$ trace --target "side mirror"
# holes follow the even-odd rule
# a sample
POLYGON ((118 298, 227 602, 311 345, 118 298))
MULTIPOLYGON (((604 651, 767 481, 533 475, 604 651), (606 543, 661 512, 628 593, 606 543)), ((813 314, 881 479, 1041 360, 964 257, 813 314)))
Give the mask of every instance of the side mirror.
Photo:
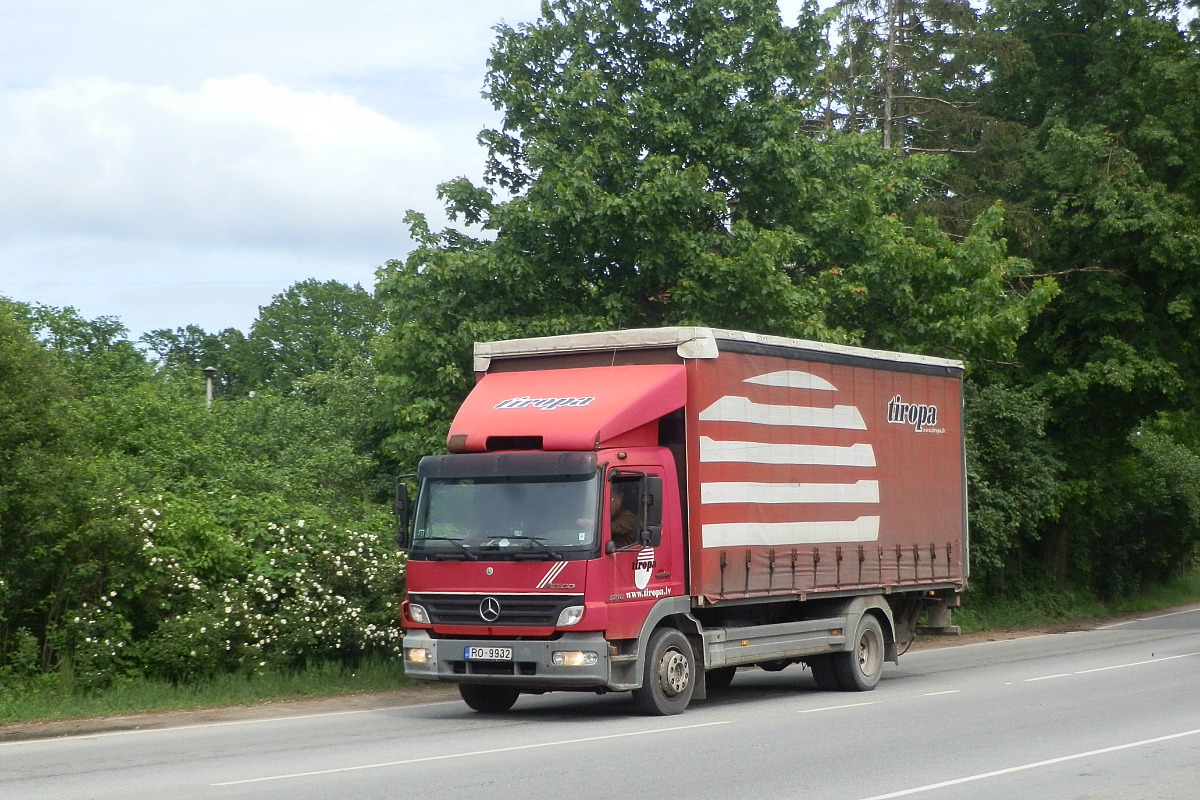
POLYGON ((649 547, 657 547, 661 544, 662 532, 663 498, 663 483, 661 478, 656 476, 644 476, 639 482, 640 486, 639 543, 649 547))
POLYGON ((394 538, 397 548, 402 551, 407 550, 409 543, 409 527, 410 501, 408 487, 403 478, 397 481, 395 492, 394 512, 396 517, 396 532, 394 538))

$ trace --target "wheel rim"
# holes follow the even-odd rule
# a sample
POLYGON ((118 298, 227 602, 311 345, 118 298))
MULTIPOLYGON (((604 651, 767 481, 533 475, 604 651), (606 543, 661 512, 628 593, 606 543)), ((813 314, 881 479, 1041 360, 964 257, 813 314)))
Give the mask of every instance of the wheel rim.
POLYGON ((864 632, 859 642, 858 651, 858 664, 860 672, 865 676, 871 676, 876 672, 879 666, 880 654, 879 642, 873 631, 868 630, 864 632))
POLYGON ((677 696, 685 691, 690 681, 690 667, 687 659, 680 651, 672 649, 667 651, 660 662, 658 672, 659 683, 666 695, 671 696, 677 696))

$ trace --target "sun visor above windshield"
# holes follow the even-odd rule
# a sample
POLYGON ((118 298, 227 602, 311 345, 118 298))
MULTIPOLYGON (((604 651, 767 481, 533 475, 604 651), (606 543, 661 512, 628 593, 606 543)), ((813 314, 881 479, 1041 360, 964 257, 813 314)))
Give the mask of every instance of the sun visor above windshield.
POLYGON ((493 442, 491 449, 507 449, 495 443, 540 440, 542 450, 591 450, 684 406, 686 391, 685 368, 681 365, 634 365, 494 373, 485 375, 473 389, 453 420, 448 439, 452 452, 482 452, 489 449, 488 440, 493 442))

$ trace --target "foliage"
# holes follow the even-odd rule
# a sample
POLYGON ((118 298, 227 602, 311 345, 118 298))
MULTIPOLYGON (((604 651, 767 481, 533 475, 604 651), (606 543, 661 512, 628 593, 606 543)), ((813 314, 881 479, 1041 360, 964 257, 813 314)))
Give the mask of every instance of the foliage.
MULTIPOLYGON (((369 375, 311 367, 289 378, 286 395, 260 384, 247 398, 205 406, 203 384, 184 348, 168 349, 156 370, 110 320, 84 321, 72 310, 13 308, 0 329, 0 362, 9 375, 0 408, 10 408, 11 473, 3 482, 6 513, 0 576, 0 677, 32 681, 34 672, 51 671, 77 690, 95 691, 131 675, 189 681, 231 670, 247 672, 339 659, 351 664, 372 654, 393 656, 399 640, 394 611, 402 587, 403 564, 386 535, 391 526, 381 490, 387 481, 373 452, 369 375)), ((345 345, 339 344, 336 356, 316 351, 311 365, 344 363, 345 345)))
POLYGON ((1190 34, 1179 26, 1179 3, 1130 0, 1099 4, 1061 0, 1051 4, 1005 0, 991 4, 982 19, 985 29, 1016 44, 1014 55, 981 91, 982 106, 991 115, 1024 131, 1004 157, 1008 186, 993 189, 1025 224, 1011 231, 1019 253, 1037 264, 1037 272, 1056 275, 1062 292, 1033 323, 1020 348, 1021 379, 1051 403, 1048 433, 1065 463, 1062 519, 1045 527, 1037 551, 1060 588, 1075 580, 1101 593, 1119 592, 1160 571, 1160 553, 1176 550, 1175 537, 1186 540, 1187 521, 1158 532, 1160 543, 1143 549, 1120 519, 1155 514, 1152 495, 1120 475, 1123 469, 1148 466, 1132 434, 1162 411, 1194 412, 1198 378, 1196 290, 1200 276, 1200 186, 1196 172, 1199 118, 1194 99, 1200 89, 1200 60, 1195 27, 1190 34), (1117 505, 1149 503, 1140 511, 1112 508, 1117 505), (1132 560, 1116 565, 1115 553, 1132 560))
POLYGON ((472 340, 661 324, 715 325, 812 339, 871 343, 960 356, 1008 358, 1029 320, 1054 294, 1053 281, 1035 282, 1027 292, 1017 281, 1031 266, 1005 253, 1000 207, 990 209, 962 242, 912 211, 941 162, 924 157, 896 158, 871 137, 810 129, 818 95, 812 84, 820 53, 822 22, 811 7, 795 27, 782 26, 775 3, 764 0, 666 0, 654 2, 547 2, 540 22, 515 28, 502 25, 491 57, 486 93, 504 114, 503 126, 480 135, 488 150, 486 187, 458 179, 440 187, 450 214, 495 235, 489 240, 450 230, 434 234, 419 214, 408 217, 418 249, 380 271, 378 292, 390 315, 391 331, 381 341, 379 367, 392 449, 406 465, 436 446, 469 382, 469 353, 472 340))
POLYGON ((1145 586, 1165 582, 1186 572, 1200 553, 1200 449, 1178 437, 1174 430, 1178 418, 1164 416, 1143 424, 1130 435, 1130 452, 1096 477, 1085 513, 1073 508, 1067 518, 1079 549, 1070 566, 1072 583, 1104 596, 1117 596, 1141 591, 1145 586))
POLYGON ((173 330, 156 330, 142 336, 140 341, 143 346, 156 355, 162 368, 177 379, 199 378, 209 366, 217 370, 214 381, 214 395, 230 397, 246 396, 259 383, 262 367, 252 350, 245 334, 231 327, 213 335, 193 324, 173 330))
POLYGON ((1014 583, 1002 590, 978 591, 974 588, 964 596, 962 608, 955 612, 955 621, 965 633, 988 631, 1010 631, 1048 626, 1053 630, 1076 629, 1090 621, 1130 614, 1143 615, 1161 610, 1195 605, 1200 596, 1200 572, 1191 571, 1139 592, 1102 599, 1085 589, 1062 590, 1043 580, 1027 580, 1014 583))
POLYGON ((285 393, 299 380, 315 374, 345 372, 361 374, 370 357, 370 344, 381 328, 381 310, 373 295, 356 285, 352 287, 333 281, 306 280, 293 285, 262 308, 251 328, 248 344, 258 361, 258 379, 261 384, 285 393))
POLYGON ((1006 584, 1006 571, 1013 570, 1021 580, 1022 558, 1029 541, 1037 539, 1040 527, 1056 517, 1063 502, 1062 465, 1045 433, 1050 411, 1048 402, 1027 389, 996 384, 981 386, 969 381, 966 385, 965 414, 967 422, 968 474, 968 495, 970 499, 971 545, 970 556, 973 581, 977 586, 997 588, 1006 584))
MULTIPOLYGON (((124 554, 121 580, 106 580, 95 599, 83 600, 50 634, 58 649, 69 655, 74 682, 90 688, 105 685, 126 672, 183 682, 231 671, 254 672, 339 658, 348 662, 369 653, 396 654, 400 635, 393 622, 401 586, 398 554, 381 547, 377 532, 361 533, 322 519, 297 519, 286 525, 263 521, 236 536, 220 523, 239 503, 235 495, 216 509, 165 494, 148 507, 122 498, 112 512, 124 511, 131 528, 124 537, 133 552, 124 554)), ((366 520, 386 528, 386 519, 381 512, 366 520)), ((257 506, 250 498, 240 505, 257 506)))
POLYGON ((245 396, 248 392, 272 389, 284 394, 304 378, 325 373, 343 373, 363 375, 371 356, 371 343, 380 330, 382 310, 372 295, 356 285, 352 287, 336 281, 320 281, 309 279, 294 284, 261 308, 248 336, 236 329, 227 329, 213 335, 193 325, 171 330, 157 330, 143 336, 141 342, 156 355, 164 369, 199 376, 205 367, 217 368, 218 393, 228 397, 245 396))

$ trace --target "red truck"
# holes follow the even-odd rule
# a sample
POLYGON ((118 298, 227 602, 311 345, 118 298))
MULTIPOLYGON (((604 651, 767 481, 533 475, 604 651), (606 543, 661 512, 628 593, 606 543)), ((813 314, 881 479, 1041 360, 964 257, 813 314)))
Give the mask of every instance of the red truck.
POLYGON ((402 605, 404 668, 413 678, 455 682, 468 706, 482 712, 505 712, 522 693, 629 691, 646 714, 680 714, 691 701, 728 685, 741 665, 774 670, 805 663, 820 688, 864 692, 878 684, 885 660, 895 662, 924 614, 932 627, 949 628, 949 614, 968 578, 961 362, 698 327, 676 327, 561 336, 475 344, 476 383, 449 428, 447 454, 421 459, 419 494, 410 510, 406 490, 398 491, 400 546, 408 551, 407 596, 402 605))

